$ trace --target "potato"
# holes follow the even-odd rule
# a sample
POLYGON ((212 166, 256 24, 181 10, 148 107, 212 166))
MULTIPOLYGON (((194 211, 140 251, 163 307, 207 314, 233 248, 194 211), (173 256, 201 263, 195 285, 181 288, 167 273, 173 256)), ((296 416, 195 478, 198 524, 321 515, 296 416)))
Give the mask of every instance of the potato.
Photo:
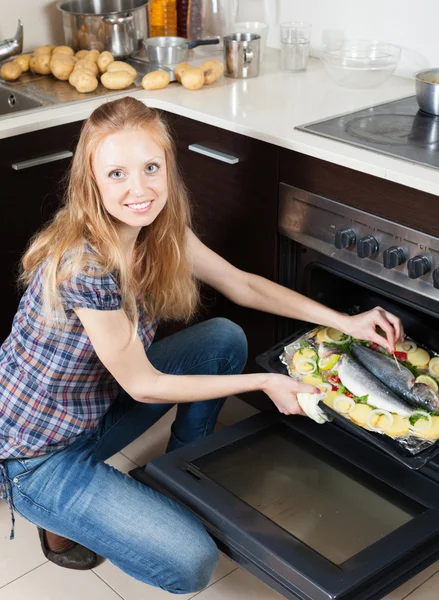
MULTIPOLYGON (((393 414, 393 422, 390 428, 388 428, 383 432, 387 435, 391 437, 398 437, 409 434, 409 418, 405 417, 395 414, 393 414)), ((377 423, 377 427, 381 428, 383 427, 387 427, 389 422, 387 415, 381 415, 377 423)))
POLYGON ((336 398, 340 395, 338 391, 331 391, 327 393, 326 396, 323 401, 325 404, 331 408, 333 408, 333 403, 336 398))
POLYGON ((74 87, 76 87, 77 79, 78 81, 79 76, 85 72, 88 75, 92 77, 96 77, 95 73, 92 71, 83 67, 76 67, 76 65, 69 77, 69 83, 74 87))
MULTIPOLYGON (((295 367, 299 361, 303 359, 307 359, 308 358, 317 361, 317 354, 315 350, 311 348, 304 348, 297 350, 293 356, 292 362, 295 367)), ((306 366, 307 365, 303 364, 302 363, 301 368, 301 370, 307 370, 302 368, 306 366)), ((312 366, 311 368, 308 370, 311 370, 312 366)))
POLYGON ((112 54, 108 51, 103 51, 100 55, 97 61, 97 63, 99 70, 101 74, 105 73, 107 70, 108 65, 113 62, 114 62, 114 58, 112 54))
POLYGON ((38 74, 47 75, 51 73, 50 64, 51 58, 51 54, 41 54, 31 58, 29 66, 31 71, 38 74))
POLYGON ((311 385, 317 387, 323 382, 322 378, 318 375, 314 373, 313 374, 309 374, 305 376, 302 380, 302 383, 309 385, 311 385))
POLYGON ((224 66, 223 62, 217 59, 211 59, 213 60, 208 60, 202 63, 200 67, 204 74, 204 84, 210 84, 216 81, 224 72, 224 66))
MULTIPOLYGON (((373 409, 369 405, 357 403, 353 410, 349 412, 349 418, 354 422, 359 425, 367 428, 366 420, 369 414, 373 409)), ((370 419, 371 424, 375 427, 380 417, 377 413, 370 419)))
POLYGON ((81 93, 89 93, 95 90, 98 85, 98 81, 96 77, 95 77, 84 69, 80 70, 80 71, 76 79, 75 86, 76 90, 81 93))
POLYGON ((29 65, 31 57, 31 55, 21 54, 23 55, 16 56, 13 60, 13 62, 17 63, 21 66, 22 72, 27 72, 29 69, 29 65))
POLYGON ((2 65, 0 73, 4 80, 9 81, 16 81, 22 73, 21 65, 13 61, 12 62, 8 62, 2 65))
POLYGON ((191 67, 183 72, 181 79, 181 83, 186 89, 193 90, 197 90, 201 88, 204 84, 204 74, 201 69, 196 67, 194 68, 191 67))
POLYGON ((53 75, 58 79, 64 81, 68 80, 75 66, 74 58, 63 54, 58 54, 51 57, 50 68, 53 75))
POLYGON ((134 80, 137 76, 137 71, 130 65, 122 61, 115 61, 110 63, 107 67, 107 72, 124 71, 126 71, 132 75, 133 79, 134 80))
POLYGON ((175 67, 174 72, 175 77, 177 81, 181 83, 181 77, 184 72, 188 69, 192 67, 191 66, 188 62, 181 62, 175 67))
POLYGON ((428 429, 416 432, 416 435, 425 439, 434 440, 439 439, 439 416, 432 416, 432 424, 428 429))
POLYGON ((47 55, 47 54, 51 55, 53 51, 56 46, 54 45, 45 45, 35 48, 35 49, 32 56, 47 55))
POLYGON ((90 50, 87 56, 88 61, 89 60, 91 60, 96 63, 97 63, 98 60, 100 56, 100 54, 99 50, 93 49, 91 50, 90 50))
POLYGON ((125 89, 131 85, 134 81, 134 77, 128 72, 126 70, 122 71, 115 71, 111 72, 107 70, 101 77, 101 81, 102 85, 108 89, 115 90, 125 89))
POLYGON ((94 76, 97 77, 99 73, 98 67, 96 63, 94 61, 86 59, 81 59, 76 63, 75 68, 82 67, 94 73, 94 76))
POLYGON ((426 367, 430 361, 430 357, 427 351, 421 348, 417 348, 415 351, 408 353, 407 357, 407 361, 413 365, 417 367, 426 367))
POLYGON ((66 54, 70 56, 74 56, 75 52, 74 52, 73 48, 66 46, 56 46, 53 50, 52 54, 55 55, 59 53, 60 54, 66 54))
POLYGON ((76 52, 75 56, 78 60, 83 59, 84 59, 88 56, 89 52, 89 50, 87 50, 83 49, 76 52))
POLYGON ((170 72, 162 70, 158 70, 149 73, 144 76, 141 83, 143 88, 146 90, 155 90, 165 88, 169 84, 170 80, 170 72))

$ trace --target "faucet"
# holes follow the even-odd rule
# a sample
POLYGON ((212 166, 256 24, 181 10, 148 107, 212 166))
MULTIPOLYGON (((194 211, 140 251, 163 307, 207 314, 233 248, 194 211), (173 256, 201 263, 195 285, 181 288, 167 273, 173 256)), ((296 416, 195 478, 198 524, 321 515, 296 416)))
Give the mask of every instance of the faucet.
POLYGON ((4 60, 14 55, 22 53, 23 43, 23 25, 20 19, 18 21, 17 29, 14 38, 6 39, 0 42, 0 60, 4 60))

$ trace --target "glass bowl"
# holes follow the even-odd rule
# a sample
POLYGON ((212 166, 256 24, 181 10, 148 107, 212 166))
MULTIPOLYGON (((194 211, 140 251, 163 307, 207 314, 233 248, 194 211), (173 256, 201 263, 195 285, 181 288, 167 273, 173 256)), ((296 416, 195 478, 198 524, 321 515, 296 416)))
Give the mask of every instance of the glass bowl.
POLYGON ((401 48, 395 45, 381 42, 365 40, 357 40, 355 41, 344 41, 336 46, 326 47, 322 52, 321 56, 326 72, 339 85, 352 88, 368 88, 380 85, 392 75, 400 58, 401 48))

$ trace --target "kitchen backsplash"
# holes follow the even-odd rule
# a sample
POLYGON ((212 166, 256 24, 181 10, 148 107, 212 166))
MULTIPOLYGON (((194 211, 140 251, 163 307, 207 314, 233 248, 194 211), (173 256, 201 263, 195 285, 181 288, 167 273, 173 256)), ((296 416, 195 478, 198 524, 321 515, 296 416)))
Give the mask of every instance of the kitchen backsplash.
POLYGON ((438 0, 341 0, 240 0, 239 20, 265 20, 270 23, 270 28, 267 45, 278 48, 280 43, 278 22, 294 20, 311 21, 313 28, 311 44, 313 54, 317 55, 325 37, 342 35, 349 39, 375 39, 399 45, 402 49, 401 59, 396 74, 409 77, 414 71, 430 66, 439 67, 438 37, 437 30, 439 19, 439 4, 438 0))
MULTIPOLYGON (((266 20, 270 25, 268 46, 279 48, 279 22, 291 20, 308 20, 313 24, 312 52, 317 55, 325 37, 341 34, 348 38, 378 39, 400 45, 403 50, 397 74, 410 76, 414 71, 429 66, 439 66, 437 27, 439 20, 439 0, 369 0, 365 1, 353 0, 240 0, 239 20, 266 20)), ((25 51, 46 43, 64 43, 60 14, 55 6, 55 0, 0 0, 0 40, 14 35, 18 17, 22 20, 24 27, 24 47, 25 51)))

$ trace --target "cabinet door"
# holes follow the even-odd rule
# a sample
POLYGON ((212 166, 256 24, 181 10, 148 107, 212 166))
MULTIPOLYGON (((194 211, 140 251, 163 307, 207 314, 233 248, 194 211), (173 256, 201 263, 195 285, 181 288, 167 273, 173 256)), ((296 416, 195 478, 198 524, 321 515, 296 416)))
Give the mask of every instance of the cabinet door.
POLYGON ((63 181, 70 163, 70 154, 75 147, 80 128, 81 122, 70 124, 0 140, 0 171, 3 188, 0 209, 0 221, 2 245, 2 259, 0 263, 0 275, 3 290, 2 315, 0 322, 0 343, 8 336, 21 292, 17 288, 17 278, 19 261, 30 239, 51 216, 59 205, 64 189, 63 181))
MULTIPOLYGON (((175 134, 178 162, 191 197, 195 229, 201 240, 213 250, 239 268, 273 280, 277 280, 277 198, 278 192, 277 163, 278 151, 277 147, 254 139, 175 115, 167 114, 167 119, 175 134)), ((211 290, 203 289, 203 308, 200 313, 201 318, 223 316, 231 319, 245 329, 249 343, 249 354, 248 369, 253 371, 257 368, 254 362, 254 357, 274 343, 275 329, 275 320, 273 316, 237 306, 211 290)))

